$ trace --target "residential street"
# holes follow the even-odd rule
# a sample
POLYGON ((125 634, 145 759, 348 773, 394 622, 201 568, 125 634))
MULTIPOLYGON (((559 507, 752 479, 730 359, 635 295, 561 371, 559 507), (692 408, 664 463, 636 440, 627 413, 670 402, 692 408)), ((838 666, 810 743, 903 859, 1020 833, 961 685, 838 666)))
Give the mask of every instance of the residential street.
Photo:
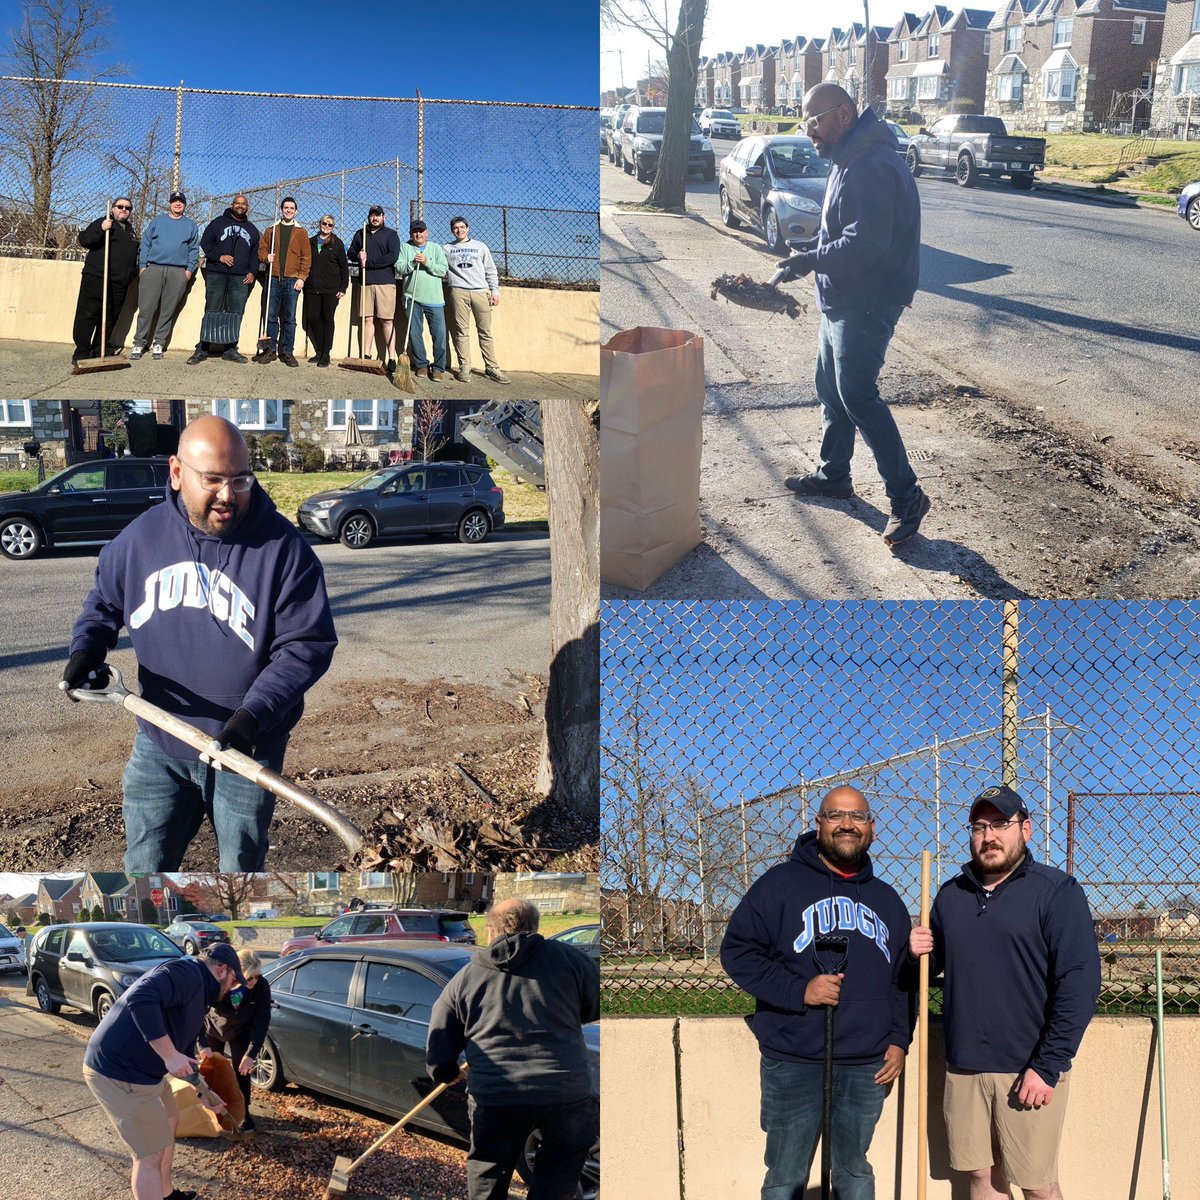
MULTIPOLYGON (((601 159, 603 340, 636 324, 690 329, 705 337, 706 390, 701 505, 705 541, 647 592, 646 597, 945 598, 982 596, 1123 597, 1192 595, 1200 584, 1200 508, 1189 419, 1195 345, 1173 285, 1163 277, 1162 263, 1194 251, 1194 232, 1170 214, 1114 208, 1040 188, 1028 194, 992 182, 964 191, 947 179, 922 177, 923 231, 922 289, 898 328, 881 382, 933 507, 918 538, 892 555, 879 542, 887 505, 869 453, 860 448, 855 470, 856 498, 848 502, 798 501, 782 487, 783 476, 813 469, 820 419, 811 382, 818 320, 810 280, 785 286, 809 308, 796 322, 710 300, 710 282, 724 271, 768 278, 775 260, 756 233, 721 226, 715 184, 690 180, 688 216, 656 214, 624 207, 644 199, 648 189, 601 159), (1138 313, 1146 313, 1138 337, 1128 336, 1138 313), (1095 282, 1120 276, 1121 289, 1095 282)), ((641 595, 609 587, 608 596, 641 595)), ((734 144, 716 141, 719 157, 734 144)))

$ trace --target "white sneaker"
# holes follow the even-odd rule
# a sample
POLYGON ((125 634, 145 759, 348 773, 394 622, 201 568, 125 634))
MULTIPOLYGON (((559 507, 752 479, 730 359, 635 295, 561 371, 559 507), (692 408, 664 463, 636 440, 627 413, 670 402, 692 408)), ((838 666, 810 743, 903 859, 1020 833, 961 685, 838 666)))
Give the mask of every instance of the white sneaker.
POLYGON ((145 348, 142 346, 134 344, 131 348, 129 355, 129 360, 134 361, 138 360, 145 354, 145 348))
POLYGON ((155 359, 162 359, 164 354, 163 348, 160 344, 156 343, 151 346, 151 356, 155 359))

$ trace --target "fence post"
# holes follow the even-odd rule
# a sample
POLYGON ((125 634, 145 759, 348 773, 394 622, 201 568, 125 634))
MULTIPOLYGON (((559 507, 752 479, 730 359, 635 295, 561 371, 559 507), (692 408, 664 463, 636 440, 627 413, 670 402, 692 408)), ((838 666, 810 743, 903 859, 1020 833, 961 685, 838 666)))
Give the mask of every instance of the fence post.
POLYGON ((177 190, 179 186, 181 151, 182 118, 183 110, 184 82, 181 78, 177 93, 174 152, 173 161, 173 190, 177 190))
POLYGON ((1014 599, 1004 602, 1003 619, 1002 663, 1002 783, 1010 787, 1015 787, 1017 779, 1018 729, 1017 725, 1018 711, 1017 677, 1018 673, 1018 603, 1014 599))
POLYGON ((709 960, 708 943, 706 922, 707 912, 707 901, 705 880, 704 849, 701 814, 697 811, 696 823, 701 914, 701 937, 703 960, 706 966, 709 960))
POLYGON ((504 275, 507 278, 511 278, 508 260, 507 208, 506 205, 501 207, 502 215, 503 243, 504 275))
POLYGON ((345 202, 345 183, 346 171, 344 167, 340 174, 339 224, 339 228, 345 233, 346 230, 344 212, 345 202))
POLYGON ((1044 717, 1045 753, 1045 860, 1048 866, 1051 860, 1052 842, 1052 834, 1051 807, 1052 803, 1051 760, 1052 749, 1051 736, 1052 728, 1050 707, 1047 703, 1044 717))
POLYGON ((1075 841, 1075 795, 1074 791, 1068 791, 1067 802, 1067 830, 1066 861, 1066 873, 1074 875, 1075 841))
POLYGON ((393 211, 396 219, 399 220, 401 188, 400 179, 400 164, 401 160, 398 156, 395 161, 396 176, 395 177, 395 205, 393 211))
POLYGON ((417 180, 416 199, 417 219, 421 218, 423 207, 424 159, 424 102, 419 90, 417 88, 417 180))

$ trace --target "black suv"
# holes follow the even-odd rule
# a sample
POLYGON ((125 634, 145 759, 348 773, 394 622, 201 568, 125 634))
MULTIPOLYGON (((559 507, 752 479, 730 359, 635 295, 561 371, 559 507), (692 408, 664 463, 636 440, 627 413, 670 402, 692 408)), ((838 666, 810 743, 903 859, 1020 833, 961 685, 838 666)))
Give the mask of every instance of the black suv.
POLYGON ((33 558, 44 547, 69 544, 104 544, 112 539, 137 517, 165 498, 169 487, 167 458, 124 458, 97 460, 72 465, 29 491, 0 495, 0 554, 16 560, 33 558))
MULTIPOLYGON (((632 106, 625 114, 617 140, 617 164, 628 173, 636 172, 638 182, 649 182, 655 174, 665 126, 666 109, 632 106)), ((691 119, 691 128, 688 158, 688 174, 700 173, 706 181, 713 181, 716 175, 715 152, 709 139, 702 134, 694 115, 691 119)))
POLYGON ((504 524, 503 493, 485 468, 462 462, 416 463, 394 468, 382 468, 344 488, 318 493, 302 501, 297 514, 298 525, 319 537, 339 540, 350 549, 362 549, 379 537, 392 535, 454 533, 464 543, 478 543, 504 524))

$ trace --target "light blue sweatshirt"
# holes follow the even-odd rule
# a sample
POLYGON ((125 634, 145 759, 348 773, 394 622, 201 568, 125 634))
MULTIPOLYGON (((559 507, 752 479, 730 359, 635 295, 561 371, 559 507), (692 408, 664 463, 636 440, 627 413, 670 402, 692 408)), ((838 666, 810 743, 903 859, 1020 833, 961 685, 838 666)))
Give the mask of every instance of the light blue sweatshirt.
POLYGON ((194 274, 198 263, 200 244, 200 231, 195 222, 186 216, 174 218, 166 214, 160 214, 149 223, 142 235, 140 265, 144 267, 151 265, 182 267, 194 274))

